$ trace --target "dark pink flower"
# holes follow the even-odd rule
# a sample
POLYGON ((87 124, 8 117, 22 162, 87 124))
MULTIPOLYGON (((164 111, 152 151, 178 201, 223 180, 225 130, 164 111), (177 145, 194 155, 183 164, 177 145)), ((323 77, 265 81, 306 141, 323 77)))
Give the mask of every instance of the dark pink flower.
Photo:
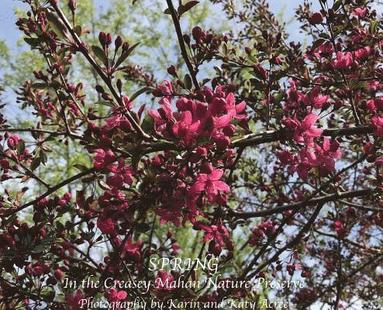
POLYGON ((114 153, 110 150, 98 149, 96 149, 95 154, 96 152, 96 155, 93 162, 93 166, 97 169, 102 169, 106 167, 108 165, 114 162, 116 158, 115 157, 114 153))
POLYGON ((355 51, 354 53, 355 57, 357 60, 361 60, 369 56, 373 51, 373 49, 371 47, 367 46, 362 48, 361 48, 355 51))
POLYGON ((190 111, 185 111, 180 114, 180 117, 178 121, 173 125, 172 129, 175 136, 181 139, 185 145, 189 145, 190 143, 196 135, 199 127, 200 125, 200 121, 198 120, 194 122, 193 121, 192 115, 190 111))
POLYGON ((107 184, 112 187, 120 189, 125 184, 131 185, 133 182, 133 175, 134 173, 132 168, 126 165, 125 164, 124 160, 120 160, 118 166, 113 167, 113 169, 109 169, 115 174, 113 176, 109 176, 106 181, 107 184))
POLYGON ((228 230, 223 224, 213 225, 208 225, 201 222, 196 222, 193 227, 198 230, 203 230, 205 234, 204 235, 204 241, 209 243, 209 251, 216 255, 220 254, 223 248, 227 248, 228 250, 232 250, 232 243, 230 239, 230 235, 228 230))
POLYGON ((124 246, 124 252, 127 258, 136 262, 139 262, 141 258, 141 248, 142 242, 139 241, 135 243, 130 239, 128 239, 124 246))
POLYGON ((314 25, 317 24, 319 24, 323 22, 323 17, 321 13, 320 12, 316 12, 312 14, 309 19, 309 22, 314 25))
POLYGON ((310 93, 309 95, 304 97, 303 100, 306 105, 312 106, 317 109, 322 109, 323 105, 327 102, 329 98, 328 96, 320 95, 320 89, 319 87, 315 87, 310 93))
POLYGON ((337 234, 341 236, 344 235, 345 231, 344 225, 342 221, 340 220, 336 220, 333 224, 333 228, 337 234))
POLYGON ((82 291, 80 290, 78 290, 72 294, 66 295, 66 302, 69 307, 69 310, 79 310, 84 309, 80 307, 81 305, 80 303, 83 298, 84 300, 84 295, 82 291))
POLYGON ((155 90, 153 91, 153 95, 158 97, 163 96, 171 96, 173 93, 173 87, 170 81, 164 81, 164 82, 157 86, 155 90))
POLYGON ((383 136, 383 118, 378 116, 374 116, 373 118, 372 116, 371 122, 374 128, 374 133, 378 136, 383 136))
POLYGON ((97 221, 97 226, 101 231, 101 232, 105 234, 109 234, 114 235, 115 233, 115 222, 110 218, 106 218, 102 216, 100 216, 97 221))
POLYGON ((8 147, 11 149, 15 149, 20 141, 21 141, 21 138, 17 135, 10 134, 8 137, 7 142, 8 147))
POLYGON ((366 7, 362 8, 361 7, 357 8, 352 11, 352 15, 359 17, 363 17, 368 13, 368 9, 366 7))
POLYGON ((312 113, 306 116, 296 129, 294 133, 294 137, 295 141, 302 143, 304 142, 308 144, 312 143, 312 139, 316 137, 320 137, 322 133, 322 130, 316 127, 315 124, 316 122, 319 118, 319 116, 312 113))
POLYGON ((336 60, 333 61, 333 64, 334 68, 339 69, 346 69, 350 68, 353 64, 354 63, 353 56, 351 52, 337 52, 336 55, 336 60))
POLYGON ((366 105, 367 109, 371 112, 376 112, 378 110, 383 110, 383 98, 381 97, 376 97, 378 98, 374 98, 367 101, 366 105))
POLYGON ((116 302, 124 300, 127 298, 127 292, 122 290, 118 291, 116 288, 112 288, 107 291, 107 298, 109 302, 116 302))
POLYGON ((223 170, 217 169, 213 169, 210 174, 202 173, 197 176, 196 181, 190 189, 190 194, 193 198, 197 198, 202 192, 206 193, 209 202, 212 203, 217 202, 217 199, 220 192, 229 192, 230 190, 229 186, 224 182, 220 180, 223 174, 223 170))

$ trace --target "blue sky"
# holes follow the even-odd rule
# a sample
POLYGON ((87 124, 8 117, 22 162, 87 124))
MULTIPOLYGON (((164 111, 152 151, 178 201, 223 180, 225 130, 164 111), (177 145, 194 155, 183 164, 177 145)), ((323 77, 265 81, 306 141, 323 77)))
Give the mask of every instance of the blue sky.
MULTIPOLYGON (((1 0, 0 9, 0 39, 5 40, 12 49, 16 48, 16 43, 20 35, 18 30, 16 26, 15 27, 16 18, 14 14, 14 9, 17 7, 25 7, 21 1, 17 0, 1 0)), ((304 1, 300 0, 294 1, 284 0, 269 0, 270 4, 273 11, 277 13, 284 11, 284 18, 286 21, 291 19, 293 15, 294 9, 300 3, 304 1)), ((295 25, 291 25, 290 30, 294 30, 295 25)), ((291 32, 294 33, 294 31, 291 32)))

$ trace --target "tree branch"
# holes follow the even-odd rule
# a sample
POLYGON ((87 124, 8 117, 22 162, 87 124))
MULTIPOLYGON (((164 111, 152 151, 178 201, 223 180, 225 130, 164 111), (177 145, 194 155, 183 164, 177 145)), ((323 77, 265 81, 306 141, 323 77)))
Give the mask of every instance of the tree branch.
POLYGON ((230 210, 229 214, 235 217, 244 219, 260 217, 268 216, 288 210, 298 210, 304 207, 309 206, 315 205, 319 203, 322 204, 343 199, 368 196, 375 191, 371 189, 365 189, 363 190, 349 191, 341 193, 337 193, 329 195, 320 196, 307 201, 297 202, 298 203, 289 204, 272 208, 267 208, 263 210, 252 212, 238 212, 230 210))
POLYGON ((178 41, 181 51, 181 53, 189 71, 194 85, 197 90, 200 88, 196 77, 196 72, 189 58, 184 41, 182 32, 179 20, 179 17, 176 11, 172 2, 172 0, 167 0, 167 4, 171 15, 176 32, 178 41))

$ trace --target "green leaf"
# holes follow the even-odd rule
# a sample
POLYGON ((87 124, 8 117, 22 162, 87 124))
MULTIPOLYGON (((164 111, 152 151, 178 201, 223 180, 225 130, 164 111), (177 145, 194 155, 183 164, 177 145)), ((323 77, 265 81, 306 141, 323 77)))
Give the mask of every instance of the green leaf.
POLYGON ((335 12, 338 10, 341 5, 343 0, 338 0, 336 1, 335 1, 333 6, 332 8, 334 11, 335 12))
POLYGON ((109 64, 108 63, 108 60, 104 51, 102 48, 96 45, 92 45, 91 48, 96 57, 105 65, 109 64))
POLYGON ((133 51, 139 44, 138 42, 123 52, 122 53, 118 60, 116 61, 115 68, 119 67, 129 56, 133 51))
POLYGON ((37 157, 33 159, 31 164, 30 167, 30 168, 32 171, 38 168, 41 163, 40 157, 37 157))
POLYGON ((24 39, 25 42, 33 47, 36 47, 37 46, 42 42, 40 38, 36 38, 29 37, 25 38, 24 39))
POLYGON ((153 127, 154 123, 153 118, 148 115, 146 115, 142 122, 141 126, 144 131, 152 132, 151 131, 153 130, 154 126, 153 127))
POLYGON ((178 7, 178 13, 180 17, 185 13, 191 9, 200 2, 198 1, 190 1, 183 5, 180 5, 179 9, 178 7))
POLYGON ((186 89, 190 90, 192 87, 192 80, 189 74, 186 74, 184 78, 184 84, 186 89))
POLYGON ((48 87, 47 83, 41 82, 35 82, 37 83, 33 83, 32 86, 33 88, 38 89, 46 89, 48 87))
POLYGON ((85 165, 79 164, 74 164, 73 166, 79 170, 81 171, 85 171, 89 169, 89 167, 88 169, 85 165))
POLYGON ((136 225, 136 231, 141 232, 143 233, 148 231, 150 230, 150 226, 146 223, 140 223, 136 225))
POLYGON ((48 12, 46 13, 49 24, 54 32, 60 37, 62 38, 66 38, 67 36, 65 25, 61 22, 55 14, 51 12, 48 12))
POLYGON ((22 139, 17 145, 17 150, 18 154, 23 154, 25 150, 25 143, 22 139))

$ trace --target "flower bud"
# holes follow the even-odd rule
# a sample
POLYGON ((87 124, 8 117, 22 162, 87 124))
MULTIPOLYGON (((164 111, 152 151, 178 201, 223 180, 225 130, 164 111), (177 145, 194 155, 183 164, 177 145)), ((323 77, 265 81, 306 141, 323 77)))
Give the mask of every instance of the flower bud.
POLYGON ((118 89, 121 94, 122 88, 122 83, 121 79, 118 79, 116 83, 118 89))
POLYGON ((312 25, 319 24, 323 22, 323 17, 321 13, 319 12, 315 12, 317 13, 313 13, 309 19, 309 21, 312 25))
POLYGON ((192 29, 192 35, 194 39, 197 43, 200 43, 203 39, 203 38, 205 35, 201 27, 197 26, 192 29))
POLYGON ((99 40, 100 44, 104 47, 106 45, 107 37, 106 33, 104 32, 100 32, 99 35, 99 40))
POLYGON ((167 68, 167 72, 171 75, 173 76, 177 76, 176 67, 173 65, 171 65, 171 66, 167 68))
POLYGON ((73 12, 71 13, 74 13, 77 7, 77 3, 76 0, 69 0, 68 5, 69 9, 73 12))
POLYGON ((123 43, 121 36, 117 36, 116 40, 115 38, 115 44, 114 42, 116 50, 118 50, 121 46, 123 43))
POLYGON ((96 85, 96 91, 99 93, 104 93, 105 92, 102 86, 100 85, 96 85))
POLYGON ((106 36, 106 45, 109 46, 112 42, 112 36, 109 32, 106 36))

